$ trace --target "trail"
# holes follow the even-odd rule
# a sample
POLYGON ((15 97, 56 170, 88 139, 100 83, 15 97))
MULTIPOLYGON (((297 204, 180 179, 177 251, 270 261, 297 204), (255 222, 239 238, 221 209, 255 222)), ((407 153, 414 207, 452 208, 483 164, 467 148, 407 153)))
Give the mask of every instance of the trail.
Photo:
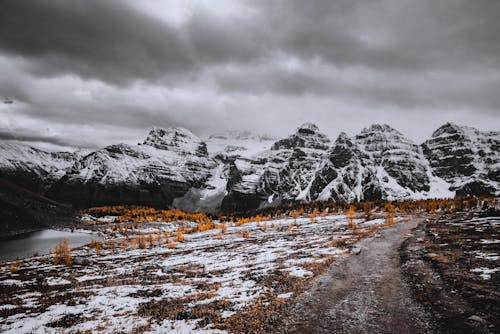
POLYGON ((410 235, 412 229, 417 226, 420 220, 415 219, 408 222, 395 225, 381 232, 378 236, 362 240, 358 245, 362 252, 358 255, 352 254, 341 262, 336 262, 323 274, 314 281, 310 289, 303 293, 284 318, 283 327, 277 332, 284 333, 392 333, 432 333, 428 319, 430 318, 412 297, 409 286, 405 283, 401 271, 398 250, 403 241, 410 235))

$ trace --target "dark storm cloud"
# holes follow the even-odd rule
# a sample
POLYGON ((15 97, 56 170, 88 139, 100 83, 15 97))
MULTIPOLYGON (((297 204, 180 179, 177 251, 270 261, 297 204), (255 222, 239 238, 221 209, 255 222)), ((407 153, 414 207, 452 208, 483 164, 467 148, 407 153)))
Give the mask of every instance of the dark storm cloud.
MULTIPOLYGON (((333 96, 364 100, 371 103, 382 103, 393 104, 407 108, 427 107, 449 105, 478 107, 491 110, 500 107, 500 96, 498 92, 500 85, 500 75, 492 76, 485 75, 482 81, 471 82, 470 77, 451 74, 436 76, 431 73, 421 73, 417 76, 409 76, 399 73, 392 73, 390 80, 386 75, 352 71, 354 76, 365 76, 363 81, 340 77, 345 75, 325 67, 313 69, 306 67, 307 71, 291 69, 276 68, 248 69, 236 71, 221 71, 214 74, 220 93, 229 92, 262 94, 273 93, 292 96, 303 95, 316 95, 324 97, 333 96)), ((470 73, 471 77, 478 73, 470 73)))
POLYGON ((32 72, 39 76, 47 76, 68 73, 73 73, 83 78, 95 78, 116 84, 124 84, 134 80, 155 81, 162 77, 179 75, 188 76, 205 64, 238 61, 250 61, 259 57, 262 50, 259 39, 265 33, 255 30, 254 22, 232 21, 221 22, 202 14, 194 16, 181 30, 163 21, 135 10, 122 1, 76 0, 69 2, 62 0, 30 1, 26 0, 4 0, 0 9, 0 49, 8 53, 31 58, 33 62, 29 67, 32 72))
POLYGON ((282 53, 306 59, 317 58, 337 66, 362 66, 384 71, 389 69, 412 71, 482 65, 500 66, 500 46, 497 34, 500 29, 500 2, 493 0, 420 1, 398 0, 387 1, 331 0, 302 1, 296 0, 246 1, 254 10, 252 17, 222 18, 211 16, 204 12, 196 13, 178 28, 135 10, 122 2, 91 0, 76 0, 69 2, 62 0, 30 1, 24 0, 3 0, 0 12, 0 48, 11 53, 33 58, 33 71, 41 76, 64 72, 75 73, 85 78, 96 78, 115 83, 138 79, 153 80, 175 74, 194 75, 205 66, 235 62, 267 61, 277 54, 282 53))
POLYGON ((176 23, 163 15, 174 6, 200 2, 179 1, 151 2, 144 0, 111 1, 95 0, 0 0, 0 97, 11 97, 16 100, 12 107, 0 106, 0 125, 7 127, 29 121, 31 125, 53 123, 59 126, 59 138, 77 138, 78 124, 101 127, 96 143, 105 139, 128 138, 127 128, 136 133, 142 133, 153 124, 162 126, 181 125, 203 133, 217 132, 220 128, 259 128, 281 135, 306 120, 323 122, 331 132, 359 128, 357 121, 361 120, 408 125, 407 119, 417 112, 434 114, 434 124, 422 123, 422 127, 436 127, 440 121, 473 122, 474 126, 490 128, 500 121, 500 44, 497 39, 500 28, 500 0, 252 0, 230 1, 239 9, 227 15, 221 15, 225 1, 209 2, 206 8, 194 6, 190 13, 176 23), (102 124, 116 125, 118 133, 107 136, 102 124), (152 3, 159 7, 155 12, 144 9, 152 3))
POLYGON ((308 58, 317 57, 338 65, 355 65, 373 67, 382 69, 393 68, 404 70, 471 65, 477 64, 500 65, 500 47, 497 34, 500 29, 500 2, 493 0, 470 1, 466 0, 446 1, 424 0, 420 1, 408 0, 376 1, 343 0, 333 1, 322 0, 316 1, 282 0, 280 1, 262 1, 263 12, 275 21, 271 26, 277 47, 282 49, 286 52, 308 58))
POLYGON ((176 30, 160 20, 136 12, 119 1, 81 0, 72 1, 58 0, 30 1, 26 0, 3 0, 0 9, 0 49, 12 54, 30 57, 33 61, 32 70, 42 76, 68 72, 76 74, 84 78, 97 78, 116 83, 121 83, 132 78, 157 78, 165 72, 175 72, 192 69, 193 64, 184 42, 176 30))
POLYGON ((91 143, 86 144, 85 141, 71 142, 66 138, 62 138, 58 136, 51 136, 40 134, 34 134, 25 130, 17 130, 14 134, 12 131, 0 130, 0 140, 22 142, 28 142, 26 143, 37 142, 51 144, 62 147, 73 147, 78 146, 84 148, 96 148, 95 145, 89 144, 91 143))

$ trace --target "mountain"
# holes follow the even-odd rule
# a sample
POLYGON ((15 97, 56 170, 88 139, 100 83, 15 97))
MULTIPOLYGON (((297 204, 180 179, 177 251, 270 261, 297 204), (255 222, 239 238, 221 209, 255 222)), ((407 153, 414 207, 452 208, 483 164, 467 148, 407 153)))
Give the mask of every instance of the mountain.
POLYGON ((330 139, 325 134, 321 133, 318 127, 310 123, 306 123, 298 128, 295 133, 286 138, 276 141, 271 148, 252 158, 238 158, 230 161, 230 176, 228 184, 228 194, 224 199, 221 207, 223 211, 241 211, 268 204, 278 203, 283 200, 306 199, 304 192, 315 170, 325 156, 330 143, 330 139))
POLYGON ((500 186, 500 132, 482 132, 472 127, 460 126, 453 123, 447 123, 435 131, 430 138, 422 144, 426 157, 437 175, 451 184, 451 189, 461 195, 474 194, 491 194, 498 193, 500 186))
POLYGON ((414 199, 438 197, 450 197, 454 195, 449 189, 449 185, 434 174, 420 147, 405 137, 398 131, 387 125, 376 125, 364 129, 353 138, 349 138, 344 132, 340 134, 329 153, 329 158, 325 160, 313 179, 310 190, 310 198, 320 200, 331 200, 352 201, 386 199, 390 200, 405 199, 414 199))
POLYGON ((24 145, 6 141, 0 143, 0 176, 10 180, 17 184, 35 192, 42 193, 50 187, 52 183, 58 180, 65 175, 67 169, 77 162, 85 153, 85 151, 67 152, 48 152, 24 145))
POLYGON ((125 144, 111 145, 86 156, 73 165, 62 178, 51 187, 48 196, 56 200, 69 202, 79 207, 122 204, 138 204, 160 206, 171 205, 174 199, 184 195, 190 188, 203 186, 211 175, 211 171, 218 165, 208 154, 206 144, 187 129, 178 127, 166 129, 153 128, 143 143, 133 146, 125 144))
POLYGON ((120 204, 134 204, 181 208, 192 211, 222 210, 227 212, 242 211, 297 200, 323 200, 352 201, 386 199, 390 200, 450 197, 456 195, 500 195, 499 164, 500 136, 498 132, 484 132, 471 128, 448 123, 438 129, 421 145, 416 144, 388 125, 375 124, 350 137, 342 132, 333 143, 315 124, 307 123, 297 128, 290 136, 280 139, 234 131, 210 136, 204 141, 185 128, 153 128, 142 143, 137 145, 115 144, 80 156, 74 153, 51 153, 19 145, 1 144, 0 175, 55 200, 73 204, 78 207, 120 204))

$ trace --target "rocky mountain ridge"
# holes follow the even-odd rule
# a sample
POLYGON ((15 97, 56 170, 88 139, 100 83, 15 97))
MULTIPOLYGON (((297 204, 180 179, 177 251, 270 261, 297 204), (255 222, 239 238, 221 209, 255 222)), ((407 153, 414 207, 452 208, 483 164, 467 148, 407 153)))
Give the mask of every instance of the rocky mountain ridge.
POLYGON ((342 132, 333 143, 315 124, 305 123, 289 136, 278 140, 269 137, 236 132, 211 136, 205 142, 185 128, 153 128, 142 143, 137 145, 116 144, 81 156, 69 153, 53 153, 1 142, 0 175, 24 186, 34 184, 30 188, 53 199, 80 207, 119 204, 133 204, 177 207, 188 210, 208 210, 239 211, 296 200, 326 200, 351 201, 385 199, 389 200, 451 197, 455 195, 500 195, 500 136, 498 132, 484 132, 450 123, 441 126, 421 145, 415 144, 401 133, 387 125, 371 125, 352 137, 342 132))

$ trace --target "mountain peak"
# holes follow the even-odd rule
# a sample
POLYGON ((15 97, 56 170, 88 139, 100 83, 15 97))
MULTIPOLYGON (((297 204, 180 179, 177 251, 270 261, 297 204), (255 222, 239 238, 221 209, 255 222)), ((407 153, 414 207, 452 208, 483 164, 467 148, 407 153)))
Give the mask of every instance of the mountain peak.
POLYGON ((386 124, 373 124, 367 128, 362 128, 364 129, 360 132, 363 133, 381 132, 384 133, 396 133, 400 135, 402 135, 399 131, 390 126, 386 124))
POLYGON ((336 142, 342 142, 350 139, 349 138, 349 137, 345 132, 341 131, 336 140, 336 142))
POLYGON ((313 134, 319 132, 320 132, 319 127, 316 125, 310 122, 306 122, 296 129, 298 133, 309 134, 313 134))
POLYGON ((146 142, 148 139, 159 138, 167 138, 171 136, 193 137, 198 138, 191 131, 183 127, 173 127, 165 128, 154 126, 153 126, 149 133, 147 139, 146 137, 146 142))
POLYGON ((146 139, 143 143, 143 145, 151 146, 159 149, 175 151, 181 153, 186 153, 207 155, 206 144, 198 137, 186 128, 180 127, 173 127, 167 128, 153 127, 150 131, 146 139))
POLYGON ((456 124, 452 122, 447 122, 433 132, 432 137, 437 137, 443 134, 453 134, 461 132, 463 132, 463 127, 456 124))
POLYGON ((326 135, 322 133, 316 125, 312 123, 305 123, 299 127, 295 133, 288 137, 278 141, 272 146, 272 150, 287 149, 293 149, 298 147, 303 148, 309 148, 326 150, 330 145, 330 139, 326 135))

